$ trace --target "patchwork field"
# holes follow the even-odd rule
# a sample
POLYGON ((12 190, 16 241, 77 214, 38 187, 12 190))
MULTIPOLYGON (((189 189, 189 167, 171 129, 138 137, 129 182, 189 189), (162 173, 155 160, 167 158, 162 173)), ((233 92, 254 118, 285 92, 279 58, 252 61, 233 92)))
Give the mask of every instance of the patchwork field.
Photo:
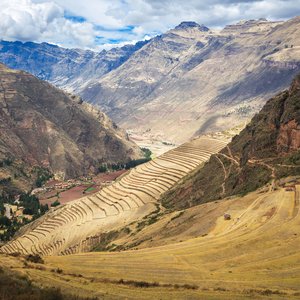
POLYGON ((24 254, 37 253, 41 255, 63 255, 89 251, 101 240, 101 233, 121 228, 155 211, 159 205, 157 201, 163 193, 167 191, 186 175, 204 162, 209 159, 210 155, 217 152, 227 144, 223 141, 211 138, 203 137, 185 144, 162 155, 154 160, 132 169, 129 173, 113 184, 103 188, 99 192, 68 203, 53 209, 42 218, 24 228, 19 237, 3 246, 0 251, 6 253, 18 252, 24 254))
POLYGON ((20 260, 6 256, 1 259, 2 263, 23 274, 43 286, 55 285, 61 287, 64 292, 104 299, 267 299, 300 299, 300 255, 299 251, 300 239, 300 214, 299 210, 300 186, 296 186, 295 191, 282 189, 275 191, 251 193, 245 197, 219 201, 209 206, 203 205, 191 209, 201 211, 202 207, 208 216, 214 223, 205 235, 182 242, 153 248, 120 252, 102 253, 86 253, 64 256, 53 256, 45 257, 45 264, 42 270, 35 266, 20 268, 20 260), (225 220, 221 214, 224 210, 231 215, 231 220, 225 220))

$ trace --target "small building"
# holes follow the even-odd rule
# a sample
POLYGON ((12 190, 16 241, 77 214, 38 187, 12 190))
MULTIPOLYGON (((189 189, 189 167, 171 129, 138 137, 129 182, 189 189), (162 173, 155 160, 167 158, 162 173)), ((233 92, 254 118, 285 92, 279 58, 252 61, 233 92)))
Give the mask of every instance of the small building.
POLYGON ((4 215, 9 219, 13 218, 12 217, 10 205, 5 203, 4 205, 5 211, 4 215))

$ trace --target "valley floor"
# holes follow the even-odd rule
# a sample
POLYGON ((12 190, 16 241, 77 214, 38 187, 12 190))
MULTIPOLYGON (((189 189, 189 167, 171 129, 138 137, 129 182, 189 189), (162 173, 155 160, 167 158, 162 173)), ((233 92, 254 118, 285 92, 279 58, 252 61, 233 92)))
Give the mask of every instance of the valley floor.
POLYGON ((232 220, 224 220, 223 215, 214 216, 215 209, 207 210, 207 214, 213 214, 215 222, 206 235, 176 243, 158 247, 120 252, 100 253, 86 253, 64 256, 53 256, 45 257, 45 264, 40 266, 32 264, 23 267, 21 258, 16 258, 5 255, 1 256, 0 265, 7 267, 27 275, 32 280, 42 286, 53 286, 60 287, 63 292, 104 299, 267 299, 299 299, 300 295, 300 213, 299 209, 300 193, 300 186, 296 186, 295 191, 288 191, 284 189, 273 191, 252 193, 242 198, 218 201, 215 206, 231 203, 227 208, 232 220))

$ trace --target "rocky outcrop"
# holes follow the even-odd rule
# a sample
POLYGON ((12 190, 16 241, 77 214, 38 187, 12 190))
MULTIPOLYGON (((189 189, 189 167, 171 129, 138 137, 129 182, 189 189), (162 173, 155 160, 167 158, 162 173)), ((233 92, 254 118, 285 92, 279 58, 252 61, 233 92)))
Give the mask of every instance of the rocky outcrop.
POLYGON ((300 147, 300 124, 297 123, 296 120, 292 120, 286 124, 281 125, 279 130, 279 134, 277 140, 277 147, 278 151, 283 152, 288 152, 298 150, 300 147))

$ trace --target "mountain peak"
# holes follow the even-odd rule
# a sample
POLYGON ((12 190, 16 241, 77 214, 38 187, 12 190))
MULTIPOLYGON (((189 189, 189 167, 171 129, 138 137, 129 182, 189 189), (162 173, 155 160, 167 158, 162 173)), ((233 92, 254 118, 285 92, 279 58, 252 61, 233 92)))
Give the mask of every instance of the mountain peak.
POLYGON ((209 31, 209 28, 203 25, 199 25, 199 24, 193 21, 184 21, 179 24, 179 25, 175 27, 175 30, 185 29, 192 28, 198 28, 200 32, 201 31, 205 32, 209 31))

